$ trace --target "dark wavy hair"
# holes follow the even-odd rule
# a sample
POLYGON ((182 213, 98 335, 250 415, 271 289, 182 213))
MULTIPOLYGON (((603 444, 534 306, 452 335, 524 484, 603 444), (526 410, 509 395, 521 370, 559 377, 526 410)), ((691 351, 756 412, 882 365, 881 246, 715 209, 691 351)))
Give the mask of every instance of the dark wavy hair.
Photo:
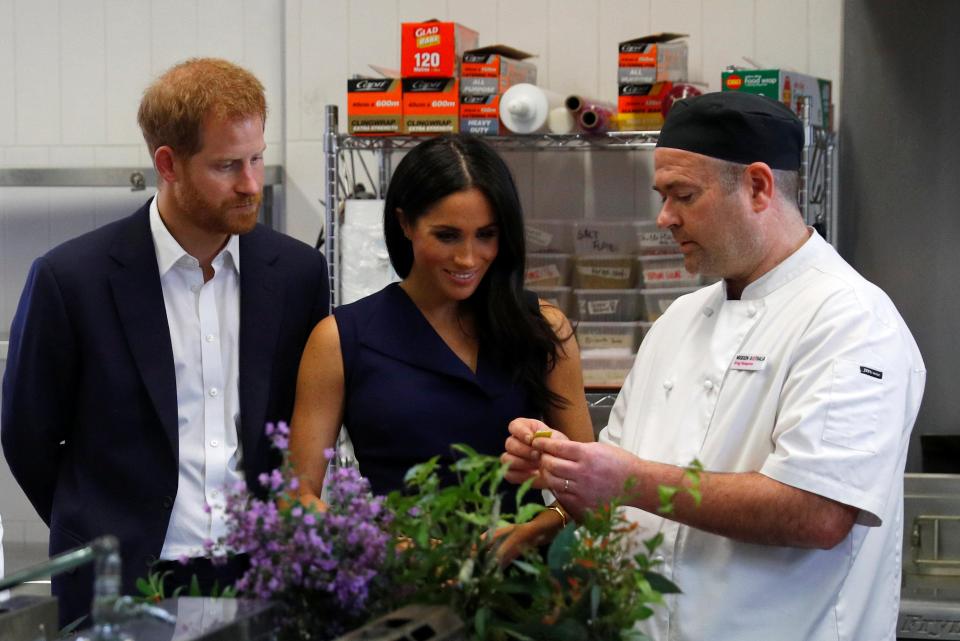
POLYGON ((541 412, 551 405, 562 408, 568 400, 547 388, 546 375, 556 364, 562 343, 532 298, 524 295, 525 246, 522 210, 515 184, 507 165, 493 149, 479 138, 464 133, 432 138, 416 146, 399 163, 392 177, 385 199, 384 232, 391 263, 400 278, 407 278, 414 260, 411 242, 404 235, 400 220, 401 212, 406 222, 412 225, 435 204, 451 194, 473 188, 484 194, 492 208, 499 231, 498 253, 474 294, 461 304, 473 317, 479 343, 507 371, 514 372, 514 382, 522 385, 541 412))

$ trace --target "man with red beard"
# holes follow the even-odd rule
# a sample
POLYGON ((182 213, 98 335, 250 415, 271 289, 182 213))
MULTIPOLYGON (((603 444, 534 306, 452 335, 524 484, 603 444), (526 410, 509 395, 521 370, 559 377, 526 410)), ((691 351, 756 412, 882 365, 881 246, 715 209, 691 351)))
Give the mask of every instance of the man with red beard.
MULTIPOLYGON (((3 380, 2 444, 10 468, 50 531, 50 555, 82 545, 99 535, 114 534, 121 544, 124 592, 134 592, 136 579, 152 569, 172 572, 167 591, 197 576, 203 588, 230 583, 246 568, 243 554, 220 567, 203 560, 203 543, 225 534, 223 489, 239 480, 258 488, 257 476, 279 462, 263 431, 266 421, 290 420, 299 358, 313 326, 328 313, 329 288, 323 255, 308 246, 257 224, 264 173, 266 101, 262 84, 249 72, 221 59, 193 59, 171 68, 146 89, 137 117, 158 174, 158 194, 131 216, 60 245, 36 260, 30 271, 11 330, 7 369, 3 380)), ((86 569, 53 578, 53 591, 59 597, 62 624, 90 611, 93 572, 86 569)))

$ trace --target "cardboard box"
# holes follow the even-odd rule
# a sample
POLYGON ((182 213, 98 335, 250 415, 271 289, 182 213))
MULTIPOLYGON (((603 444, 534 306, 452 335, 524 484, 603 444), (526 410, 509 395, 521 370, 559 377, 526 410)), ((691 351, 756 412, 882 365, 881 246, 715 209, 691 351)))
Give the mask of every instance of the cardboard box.
POLYGON ((536 84, 537 68, 533 63, 525 61, 531 54, 503 45, 495 45, 469 51, 464 53, 461 66, 461 95, 486 95, 501 94, 514 84, 525 83, 536 84))
POLYGON ((366 135, 398 135, 402 129, 402 98, 401 83, 399 79, 387 78, 375 79, 362 78, 347 80, 347 129, 349 134, 366 135))
POLYGON ((619 43, 618 66, 618 84, 648 84, 665 81, 685 81, 687 77, 687 43, 676 39, 685 38, 687 34, 659 33, 626 41, 619 43))
POLYGON ((621 84, 618 89, 618 113, 641 113, 645 114, 652 113, 662 114, 663 103, 673 86, 673 82, 668 81, 649 84, 621 84))
POLYGON ((488 135, 492 136, 505 135, 509 133, 502 124, 499 117, 499 111, 500 93, 491 95, 461 95, 460 110, 460 131, 476 135, 488 135))
POLYGON ((404 78, 421 77, 453 77, 459 75, 459 65, 464 52, 476 48, 478 43, 478 33, 457 23, 430 20, 422 22, 401 24, 401 73, 404 78))
POLYGON ((459 86, 457 78, 403 78, 402 82, 403 122, 403 133, 417 134, 456 133, 459 129, 459 86))
POLYGON ((722 91, 744 91, 765 96, 783 102, 799 115, 801 96, 810 96, 810 121, 814 126, 832 129, 832 85, 831 81, 796 72, 777 69, 765 69, 761 70, 739 70, 722 72, 722 91))

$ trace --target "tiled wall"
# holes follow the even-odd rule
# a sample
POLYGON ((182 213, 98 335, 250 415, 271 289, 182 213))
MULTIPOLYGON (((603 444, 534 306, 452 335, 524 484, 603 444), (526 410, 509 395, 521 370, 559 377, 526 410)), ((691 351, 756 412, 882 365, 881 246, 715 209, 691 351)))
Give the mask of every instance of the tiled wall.
MULTIPOLYGON (((176 61, 196 54, 227 57, 253 70, 266 86, 271 112, 267 125, 267 163, 285 166, 286 232, 312 244, 322 222, 324 106, 336 103, 344 113, 345 79, 351 74, 369 74, 368 64, 399 67, 399 22, 433 17, 459 21, 480 31, 480 44, 506 43, 537 54, 540 84, 556 91, 614 99, 617 41, 662 30, 690 34, 690 78, 718 89, 720 69, 745 57, 767 66, 786 66, 839 81, 842 9, 840 0, 595 0, 263 0, 0 0, 0 167, 100 167, 150 164, 134 119, 140 94, 151 78, 176 61)), ((509 153, 528 210, 536 216, 652 217, 656 206, 649 189, 649 153, 543 154, 509 153)), ((30 261, 58 241, 88 229, 143 202, 143 193, 90 194, 81 190, 42 191, 6 189, 0 190, 0 334, 5 334, 30 261)), ((45 532, 4 469, 0 474, 0 509, 8 537, 41 538, 45 532)))

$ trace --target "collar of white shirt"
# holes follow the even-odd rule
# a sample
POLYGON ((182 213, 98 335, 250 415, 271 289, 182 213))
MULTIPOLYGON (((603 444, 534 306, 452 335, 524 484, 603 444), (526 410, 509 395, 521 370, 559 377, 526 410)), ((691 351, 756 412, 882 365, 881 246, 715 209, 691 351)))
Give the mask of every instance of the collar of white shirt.
MULTIPOLYGON (((158 197, 154 197, 150 204, 150 227, 156 252, 160 276, 162 277, 176 264, 185 258, 198 264, 195 258, 187 254, 170 232, 161 219, 158 207, 158 197)), ((233 265, 238 274, 240 270, 239 249, 239 235, 233 234, 225 246, 212 262, 216 270, 226 262, 233 265)))
POLYGON ((810 235, 805 243, 787 258, 761 277, 747 286, 742 293, 741 300, 755 300, 764 298, 795 278, 810 266, 820 261, 824 252, 831 248, 813 228, 809 228, 810 235))

